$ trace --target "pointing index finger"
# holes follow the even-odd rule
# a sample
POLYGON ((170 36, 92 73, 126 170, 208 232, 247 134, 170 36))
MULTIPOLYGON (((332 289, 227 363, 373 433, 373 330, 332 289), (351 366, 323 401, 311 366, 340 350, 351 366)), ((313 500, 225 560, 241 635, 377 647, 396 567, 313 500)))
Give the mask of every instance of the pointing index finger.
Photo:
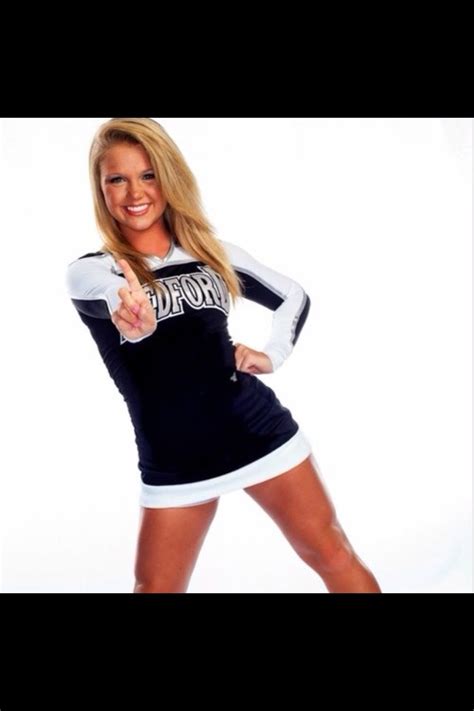
POLYGON ((142 291, 142 286, 137 277, 128 263, 125 259, 119 259, 118 263, 122 268, 125 277, 128 283, 130 291, 142 291))

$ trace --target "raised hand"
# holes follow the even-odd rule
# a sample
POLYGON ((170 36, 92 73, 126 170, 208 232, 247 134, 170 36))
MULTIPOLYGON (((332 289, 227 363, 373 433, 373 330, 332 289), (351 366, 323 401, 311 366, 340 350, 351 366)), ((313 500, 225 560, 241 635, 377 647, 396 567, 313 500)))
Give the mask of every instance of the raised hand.
POLYGON ((237 342, 234 346, 235 361, 237 370, 252 374, 263 374, 273 372, 273 365, 269 357, 265 353, 257 351, 237 342))
POLYGON ((132 269, 125 259, 119 259, 117 262, 121 267, 129 287, 121 287, 117 292, 121 300, 118 307, 112 314, 111 319, 119 331, 125 338, 136 339, 142 336, 151 335, 156 328, 157 324, 155 312, 146 293, 132 269))

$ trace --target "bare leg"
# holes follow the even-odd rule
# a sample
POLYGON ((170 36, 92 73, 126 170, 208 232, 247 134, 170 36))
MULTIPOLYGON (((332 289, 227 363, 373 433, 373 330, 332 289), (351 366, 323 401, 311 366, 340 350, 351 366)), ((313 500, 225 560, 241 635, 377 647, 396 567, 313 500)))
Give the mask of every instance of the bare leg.
POLYGON ((320 575, 329 592, 382 592, 374 576, 354 551, 337 518, 335 509, 313 463, 311 455, 300 464, 279 476, 245 489, 248 494, 271 516, 301 559, 320 575))
POLYGON ((135 593, 186 592, 193 571, 204 540, 218 506, 218 498, 206 503, 193 506, 166 508, 149 508, 141 507, 140 527, 135 564, 135 593))

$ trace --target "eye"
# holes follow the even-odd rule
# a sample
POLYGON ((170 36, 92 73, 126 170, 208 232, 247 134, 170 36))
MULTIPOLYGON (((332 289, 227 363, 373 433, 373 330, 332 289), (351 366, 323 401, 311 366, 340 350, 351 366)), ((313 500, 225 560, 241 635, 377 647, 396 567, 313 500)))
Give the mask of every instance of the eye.
POLYGON ((146 180, 149 180, 154 179, 155 175, 154 176, 154 172, 149 172, 145 174, 144 174, 143 178, 146 180))
POLYGON ((113 177, 108 180, 109 183, 116 183, 124 178, 120 177, 121 176, 115 176, 117 177, 113 177))

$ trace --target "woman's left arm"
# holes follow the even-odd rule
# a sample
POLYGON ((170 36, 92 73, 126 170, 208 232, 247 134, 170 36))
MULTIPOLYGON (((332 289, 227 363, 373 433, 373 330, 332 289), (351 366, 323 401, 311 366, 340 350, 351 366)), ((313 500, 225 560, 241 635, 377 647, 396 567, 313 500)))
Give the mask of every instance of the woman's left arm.
POLYGON ((256 354, 260 353, 237 343, 237 367, 240 361, 247 361, 248 372, 273 372, 280 367, 292 352, 307 318, 311 303, 308 295, 300 284, 287 276, 268 267, 253 257, 249 252, 238 246, 224 240, 220 240, 225 249, 234 268, 244 285, 244 297, 274 311, 270 336, 261 352, 268 355, 274 371, 266 371, 264 367, 260 368, 256 354), (251 363, 252 359, 256 361, 252 367, 251 363))

